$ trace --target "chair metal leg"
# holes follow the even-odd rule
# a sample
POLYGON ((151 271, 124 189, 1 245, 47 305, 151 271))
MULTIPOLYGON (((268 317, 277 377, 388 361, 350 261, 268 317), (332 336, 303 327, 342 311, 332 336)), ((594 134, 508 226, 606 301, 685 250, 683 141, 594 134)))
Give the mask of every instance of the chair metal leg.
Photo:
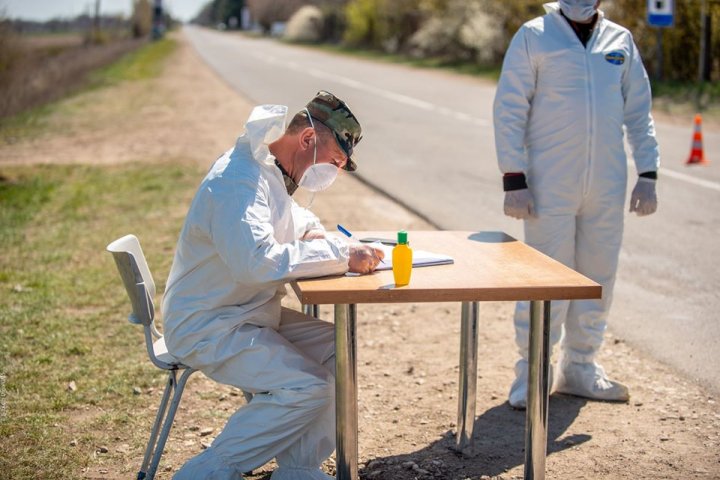
POLYGON ((168 378, 156 416, 146 448, 143 461, 140 469, 137 475, 137 480, 143 480, 147 478, 148 466, 156 445, 158 433, 167 408, 168 402, 173 389, 175 371, 169 371, 168 378))
POLYGON ((150 467, 147 473, 147 480, 153 480, 161 458, 169 433, 187 381, 191 374, 196 371, 191 368, 187 368, 180 377, 179 381, 176 378, 176 371, 171 372, 169 383, 171 383, 174 391, 172 400, 160 434, 150 467))

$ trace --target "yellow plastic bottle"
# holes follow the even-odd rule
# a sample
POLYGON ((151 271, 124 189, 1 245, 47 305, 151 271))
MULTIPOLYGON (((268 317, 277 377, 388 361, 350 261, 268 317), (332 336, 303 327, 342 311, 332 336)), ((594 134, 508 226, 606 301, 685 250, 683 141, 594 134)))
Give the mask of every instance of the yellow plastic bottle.
POLYGON ((392 263, 395 286, 403 286, 409 284, 412 268, 412 250, 409 246, 406 231, 402 230, 398 232, 397 236, 398 244, 393 248, 392 255, 392 263))

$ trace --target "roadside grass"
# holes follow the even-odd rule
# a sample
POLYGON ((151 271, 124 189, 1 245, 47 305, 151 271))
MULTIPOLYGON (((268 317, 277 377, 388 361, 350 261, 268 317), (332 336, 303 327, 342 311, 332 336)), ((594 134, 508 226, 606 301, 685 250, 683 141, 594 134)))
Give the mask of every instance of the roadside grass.
POLYGON ((121 81, 134 81, 152 78, 160 74, 164 65, 164 60, 172 54, 177 47, 177 41, 165 35, 163 39, 149 43, 137 50, 126 55, 118 61, 93 73, 92 78, 92 87, 111 85, 121 81))
POLYGON ((720 122, 720 82, 693 83, 672 81, 652 81, 654 108, 669 114, 686 114, 701 113, 706 117, 720 122))
MULTIPOLYGON (((25 479, 61 479, 86 478, 106 465, 133 464, 142 451, 164 376, 148 363, 140 327, 128 324, 129 303, 110 254, 104 251, 108 242, 128 233, 138 233, 160 292, 164 289, 177 235, 191 197, 204 170, 189 158, 146 158, 147 162, 113 166, 61 165, 2 166, 0 174, 0 366, 0 478, 25 479), (107 453, 99 452, 101 446, 109 447, 107 453), (134 394, 135 386, 142 394, 134 394)), ((95 117, 92 105, 103 87, 126 81, 151 79, 160 73, 165 60, 175 48, 174 39, 147 45, 113 65, 94 74, 92 84, 81 92, 15 117, 0 127, 0 149, 14 135, 35 137, 47 131, 66 131, 69 119, 95 117)))
POLYGON ((158 287, 158 292, 162 292, 184 213, 203 170, 191 162, 174 159, 170 162, 139 163, 107 167, 85 166, 37 166, 4 168, 0 189, 0 240, 3 246, 0 258, 0 374, 3 378, 3 403, 0 416, 0 469, 2 478, 25 479, 65 479, 82 477, 83 469, 100 467, 106 462, 127 461, 128 451, 140 451, 146 439, 148 416, 146 395, 134 395, 135 386, 143 392, 164 382, 163 376, 148 364, 140 328, 126 321, 130 306, 110 254, 104 251, 108 242, 128 233, 138 234, 158 287), (109 446, 109 453, 98 453, 100 446, 109 446))
POLYGON ((125 55, 119 60, 90 74, 85 85, 70 95, 58 100, 28 110, 16 115, 0 120, 0 146, 15 143, 19 140, 35 136, 62 128, 62 122, 49 122, 50 118, 55 115, 64 116, 71 115, 75 112, 76 104, 73 100, 90 91, 110 86, 125 81, 140 81, 154 78, 161 72, 166 60, 177 47, 177 41, 166 36, 163 40, 145 44, 138 49, 125 55))

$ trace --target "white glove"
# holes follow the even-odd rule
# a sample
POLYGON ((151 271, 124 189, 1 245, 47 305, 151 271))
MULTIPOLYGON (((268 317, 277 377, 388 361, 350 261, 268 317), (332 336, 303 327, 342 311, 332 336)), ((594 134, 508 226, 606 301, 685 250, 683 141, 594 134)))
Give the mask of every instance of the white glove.
POLYGON ((656 180, 651 178, 639 177, 631 195, 629 212, 635 212, 639 216, 645 216, 654 213, 657 209, 657 200, 655 188, 656 184, 656 180))
POLYGON ((532 196, 528 189, 521 189, 505 192, 504 209, 504 213, 508 216, 519 219, 528 219, 536 216, 535 212, 534 201, 532 196))

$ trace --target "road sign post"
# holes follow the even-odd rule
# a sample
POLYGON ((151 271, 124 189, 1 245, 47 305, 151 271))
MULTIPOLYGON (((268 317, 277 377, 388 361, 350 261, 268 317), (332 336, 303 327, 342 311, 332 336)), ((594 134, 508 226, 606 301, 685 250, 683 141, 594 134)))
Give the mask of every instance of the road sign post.
POLYGON ((648 0, 647 5, 647 20, 649 25, 658 27, 657 34, 656 65, 655 78, 660 81, 663 76, 663 28, 672 27, 674 24, 674 0, 648 0))

